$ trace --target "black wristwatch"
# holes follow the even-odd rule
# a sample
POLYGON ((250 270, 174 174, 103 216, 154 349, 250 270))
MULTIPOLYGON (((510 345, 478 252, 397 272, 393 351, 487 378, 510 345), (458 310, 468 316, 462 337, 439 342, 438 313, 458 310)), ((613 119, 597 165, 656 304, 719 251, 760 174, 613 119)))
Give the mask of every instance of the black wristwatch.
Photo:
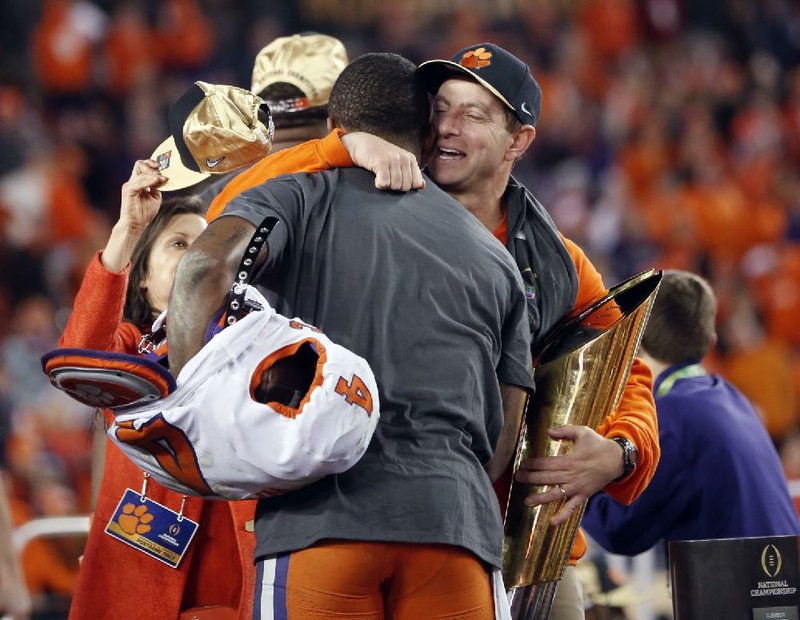
POLYGON ((634 443, 628 439, 623 437, 613 437, 611 439, 620 445, 623 451, 623 460, 624 470, 621 476, 620 476, 613 481, 617 482, 625 479, 633 472, 638 464, 639 458, 638 450, 634 443))

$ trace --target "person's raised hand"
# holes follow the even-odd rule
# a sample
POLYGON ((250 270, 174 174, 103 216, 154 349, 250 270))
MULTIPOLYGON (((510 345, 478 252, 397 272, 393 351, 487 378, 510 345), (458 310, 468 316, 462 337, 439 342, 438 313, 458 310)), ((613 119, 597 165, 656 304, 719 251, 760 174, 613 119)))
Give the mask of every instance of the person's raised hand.
POLYGON ((162 202, 162 195, 158 188, 168 180, 160 174, 158 163, 152 160, 140 160, 135 163, 130 179, 122 185, 120 215, 118 221, 113 227, 108 241, 100 257, 101 263, 111 272, 120 273, 130 261, 135 247, 147 227, 157 214, 162 202))
POLYGON ((381 138, 365 132, 355 132, 342 135, 342 141, 350 156, 356 166, 369 170, 375 174, 375 187, 382 190, 406 191, 424 188, 426 184, 416 158, 412 153, 381 138))
POLYGON ((158 163, 152 160, 139 160, 135 163, 130 179, 122 185, 121 196, 121 206, 119 223, 131 231, 141 233, 153 219, 157 213, 162 201, 162 195, 158 188, 166 182, 167 178, 160 174, 158 163))

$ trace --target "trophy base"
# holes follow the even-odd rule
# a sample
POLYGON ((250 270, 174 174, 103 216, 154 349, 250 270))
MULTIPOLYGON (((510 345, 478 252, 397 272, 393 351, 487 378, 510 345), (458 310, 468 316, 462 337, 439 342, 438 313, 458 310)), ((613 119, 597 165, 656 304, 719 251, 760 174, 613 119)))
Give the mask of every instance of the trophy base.
POLYGON ((558 581, 551 581, 512 589, 508 591, 508 598, 511 609, 511 619, 516 620, 547 620, 550 613, 558 584, 558 581))

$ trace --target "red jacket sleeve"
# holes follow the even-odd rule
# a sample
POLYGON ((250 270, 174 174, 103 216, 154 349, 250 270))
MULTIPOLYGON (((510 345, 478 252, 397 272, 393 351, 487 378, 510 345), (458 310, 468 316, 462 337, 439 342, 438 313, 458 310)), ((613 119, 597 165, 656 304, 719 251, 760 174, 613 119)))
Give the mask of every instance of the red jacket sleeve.
POLYGON ((120 273, 114 273, 106 269, 100 261, 101 252, 97 252, 88 267, 73 305, 73 310, 59 342, 60 347, 84 348, 127 353, 136 353, 142 332, 134 325, 122 320, 130 265, 120 273))
MULTIPOLYGON (((629 504, 639 496, 653 477, 660 457, 657 416, 652 392, 653 384, 652 374, 648 366, 639 358, 635 358, 630 374, 617 409, 605 419, 597 429, 600 434, 607 438, 624 437, 632 441, 637 447, 639 454, 639 463, 635 471, 627 478, 617 483, 610 483, 604 490, 620 503, 629 504)), ((607 292, 600 275, 581 249, 570 240, 562 238, 578 272, 579 289, 575 307, 579 308, 607 292)))

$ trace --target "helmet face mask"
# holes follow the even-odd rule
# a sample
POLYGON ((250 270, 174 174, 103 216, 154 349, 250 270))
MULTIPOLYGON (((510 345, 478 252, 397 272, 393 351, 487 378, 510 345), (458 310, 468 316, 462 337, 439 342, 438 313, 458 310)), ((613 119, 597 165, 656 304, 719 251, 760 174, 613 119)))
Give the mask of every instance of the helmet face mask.
POLYGON ((288 407, 297 408, 310 390, 314 378, 319 356, 310 345, 304 344, 293 354, 280 358, 267 368, 262 371, 262 376, 253 392, 255 400, 262 403, 276 402, 288 407))

